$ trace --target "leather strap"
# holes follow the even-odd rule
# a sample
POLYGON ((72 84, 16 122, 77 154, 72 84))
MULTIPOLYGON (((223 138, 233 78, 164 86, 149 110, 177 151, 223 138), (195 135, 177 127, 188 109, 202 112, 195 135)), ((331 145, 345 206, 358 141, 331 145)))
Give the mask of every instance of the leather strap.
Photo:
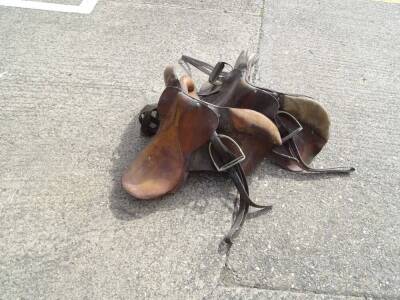
POLYGON ((292 138, 289 142, 289 148, 292 154, 296 157, 300 167, 305 171, 308 173, 330 174, 349 174, 354 171, 355 171, 355 167, 342 167, 326 168, 316 169, 309 166, 302 158, 300 154, 300 152, 296 144, 292 138))
POLYGON ((181 65, 188 75, 192 76, 190 65, 194 66, 196 68, 207 75, 209 75, 209 80, 207 80, 211 83, 216 83, 222 78, 230 72, 223 71, 226 65, 230 66, 233 70, 233 67, 229 64, 225 62, 219 62, 214 66, 202 61, 193 58, 185 55, 182 55, 178 62, 181 65))
MULTIPOLYGON (((356 170, 352 167, 345 167, 325 168, 317 169, 313 168, 306 163, 301 156, 300 152, 296 143, 293 138, 296 134, 302 130, 302 126, 294 116, 289 113, 283 111, 279 111, 277 115, 275 120, 282 135, 286 133, 287 135, 282 139, 282 143, 286 143, 289 151, 292 157, 297 162, 298 166, 308 173, 333 174, 348 174, 356 170), (284 115, 289 118, 298 126, 296 130, 289 128, 287 123, 282 120, 279 115, 284 115)), ((279 155, 276 151, 275 153, 279 155)))
MULTIPOLYGON (((238 163, 226 170, 226 171, 234 183, 238 191, 239 195, 239 208, 233 212, 233 222, 231 228, 224 238, 224 241, 229 244, 232 244, 232 240, 237 234, 244 223, 247 214, 250 206, 257 208, 266 209, 271 209, 273 205, 260 205, 253 202, 250 198, 249 193, 249 189, 248 184, 241 165, 238 163)), ((215 153, 224 164, 229 164, 230 162, 235 160, 235 156, 225 145, 222 141, 218 134, 214 132, 210 139, 210 143, 215 153)))
POLYGON ((214 68, 214 67, 207 63, 185 55, 182 55, 178 62, 185 70, 190 76, 192 75, 190 65, 191 65, 208 75, 210 75, 214 68))

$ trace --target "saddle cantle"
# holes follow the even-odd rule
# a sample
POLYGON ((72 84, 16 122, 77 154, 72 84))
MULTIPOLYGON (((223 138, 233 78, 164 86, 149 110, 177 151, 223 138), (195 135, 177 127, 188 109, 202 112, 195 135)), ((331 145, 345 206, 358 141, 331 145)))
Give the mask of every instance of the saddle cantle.
POLYGON ((268 89, 254 86, 249 79, 255 61, 242 52, 231 71, 224 71, 226 63, 220 62, 214 67, 206 63, 183 55, 180 61, 188 73, 179 80, 171 67, 165 68, 164 79, 166 87, 157 104, 148 105, 144 107, 139 116, 142 131, 145 135, 154 136, 148 146, 142 150, 124 174, 122 180, 123 188, 138 199, 152 199, 178 190, 190 171, 211 171, 226 172, 232 179, 240 196, 234 211, 234 220, 231 228, 224 240, 230 244, 244 222, 249 206, 267 209, 272 207, 255 204, 250 198, 246 177, 267 156, 285 169, 310 173, 338 173, 347 174, 354 170, 353 168, 314 169, 308 165, 328 141, 330 121, 326 110, 314 100, 306 96, 285 94, 268 89), (209 79, 198 92, 190 75, 190 64, 209 75, 209 79))

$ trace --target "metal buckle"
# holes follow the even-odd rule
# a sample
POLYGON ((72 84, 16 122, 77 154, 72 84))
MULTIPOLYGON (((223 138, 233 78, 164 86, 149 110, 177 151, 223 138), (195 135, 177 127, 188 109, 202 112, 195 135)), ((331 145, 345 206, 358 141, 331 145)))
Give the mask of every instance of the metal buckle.
POLYGON ((218 166, 212 154, 212 145, 210 141, 209 146, 209 153, 211 160, 213 163, 216 169, 220 172, 225 171, 230 168, 240 163, 246 159, 246 157, 243 151, 237 142, 229 136, 221 134, 217 134, 218 137, 227 139, 233 143, 236 146, 240 153, 240 155, 231 161, 221 166, 218 166))

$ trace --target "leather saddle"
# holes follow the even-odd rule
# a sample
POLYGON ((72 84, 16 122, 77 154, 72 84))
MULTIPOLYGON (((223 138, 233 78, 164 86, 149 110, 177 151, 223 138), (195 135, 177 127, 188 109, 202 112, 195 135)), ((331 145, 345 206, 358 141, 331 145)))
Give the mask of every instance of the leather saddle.
POLYGON ((154 135, 151 141, 138 155, 123 175, 122 184, 125 190, 137 199, 153 199, 169 193, 177 191, 191 171, 215 171, 227 173, 237 188, 239 196, 235 204, 232 227, 223 240, 230 243, 243 224, 250 206, 269 210, 271 205, 258 205, 250 199, 246 178, 265 157, 269 156, 279 165, 288 170, 315 173, 338 173, 347 174, 355 169, 348 168, 314 169, 308 165, 328 141, 330 124, 328 114, 322 106, 310 98, 305 96, 286 94, 252 85, 249 80, 254 61, 243 51, 230 72, 225 71, 226 63, 220 62, 214 67, 206 63, 183 55, 180 61, 190 75, 190 64, 210 76, 208 82, 197 92, 191 77, 186 75, 179 80, 172 67, 167 67, 164 72, 165 88, 157 104, 147 105, 141 112, 139 118, 142 132, 146 135, 154 135))

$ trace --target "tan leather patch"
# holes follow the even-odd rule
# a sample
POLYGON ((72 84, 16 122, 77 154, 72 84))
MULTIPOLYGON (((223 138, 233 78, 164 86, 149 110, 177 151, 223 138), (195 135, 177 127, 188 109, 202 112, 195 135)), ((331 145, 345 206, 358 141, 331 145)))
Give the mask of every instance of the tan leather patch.
POLYGON ((307 97, 303 96, 297 96, 285 95, 284 97, 283 110, 288 112, 294 116, 301 122, 309 125, 323 138, 328 142, 329 136, 329 132, 330 122, 328 114, 324 108, 318 103, 307 97))

